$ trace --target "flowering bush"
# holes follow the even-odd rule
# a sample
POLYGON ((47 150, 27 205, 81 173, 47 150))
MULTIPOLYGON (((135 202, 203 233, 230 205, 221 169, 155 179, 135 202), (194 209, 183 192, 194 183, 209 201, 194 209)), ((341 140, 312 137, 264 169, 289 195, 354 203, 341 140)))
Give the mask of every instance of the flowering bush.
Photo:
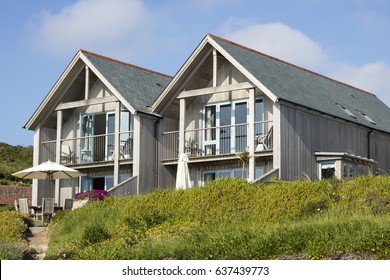
POLYGON ((102 190, 92 190, 88 191, 82 192, 75 194, 75 199, 78 200, 82 200, 88 198, 90 199, 88 200, 104 200, 105 197, 110 195, 108 191, 102 190))

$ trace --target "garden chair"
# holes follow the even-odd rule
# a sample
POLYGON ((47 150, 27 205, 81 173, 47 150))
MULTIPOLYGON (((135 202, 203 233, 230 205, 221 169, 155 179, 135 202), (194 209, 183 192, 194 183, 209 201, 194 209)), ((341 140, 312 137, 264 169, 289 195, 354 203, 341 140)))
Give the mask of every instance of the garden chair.
POLYGON ((45 221, 45 217, 47 217, 50 219, 54 213, 54 198, 43 198, 41 212, 36 213, 36 217, 41 217, 41 221, 45 221))
MULTIPOLYGON (((36 216, 30 211, 28 204, 28 199, 26 198, 20 198, 19 201, 19 210, 20 212, 25 214, 31 217, 32 217, 36 216)), ((17 205, 14 206, 17 207, 17 205)))
POLYGON ((14 202, 15 209, 18 213, 19 209, 18 204, 16 199, 14 202))

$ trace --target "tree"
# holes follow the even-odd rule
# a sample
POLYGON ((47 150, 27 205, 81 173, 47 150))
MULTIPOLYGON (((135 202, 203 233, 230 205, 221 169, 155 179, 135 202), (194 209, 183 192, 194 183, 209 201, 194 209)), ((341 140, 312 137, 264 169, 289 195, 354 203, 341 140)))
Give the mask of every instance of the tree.
POLYGON ((240 153, 236 153, 236 156, 240 159, 242 166, 242 178, 245 178, 245 168, 249 163, 250 156, 248 151, 245 149, 240 153))

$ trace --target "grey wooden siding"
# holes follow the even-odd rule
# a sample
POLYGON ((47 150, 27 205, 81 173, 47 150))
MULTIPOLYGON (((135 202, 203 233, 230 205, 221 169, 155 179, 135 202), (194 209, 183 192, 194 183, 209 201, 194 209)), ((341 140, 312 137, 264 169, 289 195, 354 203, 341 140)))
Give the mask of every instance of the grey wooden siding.
POLYGON ((157 182, 156 174, 157 168, 156 162, 157 162, 156 152, 155 129, 155 119, 148 117, 141 117, 140 138, 140 145, 139 170, 139 174, 137 175, 139 179, 139 190, 141 194, 146 193, 152 191, 155 186, 157 182))
POLYGON ((382 175, 390 175, 390 135, 381 132, 373 131, 370 136, 370 157, 376 160, 377 162, 375 173, 382 175))
POLYGON ((370 129, 323 115, 316 114, 307 110, 302 109, 285 105, 281 105, 281 133, 281 179, 288 180, 300 179, 307 175, 312 179, 317 179, 317 167, 314 152, 318 151, 325 152, 346 152, 360 156, 368 157, 368 139, 367 135, 370 129))
POLYGON ((169 187, 174 186, 175 182, 176 171, 176 167, 170 166, 163 166, 161 160, 164 152, 164 148, 162 144, 162 136, 163 132, 173 131, 177 131, 179 128, 179 121, 177 120, 165 117, 164 119, 160 119, 158 123, 157 138, 158 152, 157 156, 158 170, 158 180, 157 185, 161 187, 169 187))

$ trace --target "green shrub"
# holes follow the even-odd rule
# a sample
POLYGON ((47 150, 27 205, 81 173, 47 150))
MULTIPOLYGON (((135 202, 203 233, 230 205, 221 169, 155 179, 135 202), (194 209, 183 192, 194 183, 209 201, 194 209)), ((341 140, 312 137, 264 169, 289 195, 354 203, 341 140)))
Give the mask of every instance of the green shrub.
POLYGON ((1 223, 0 232, 0 259, 4 260, 7 259, 11 260, 18 259, 22 259, 26 253, 28 249, 27 243, 24 239, 24 235, 29 223, 30 219, 26 216, 18 212, 14 211, 0 211, 0 225, 1 223))
POLYGON ((50 229, 49 248, 47 254, 49 258, 94 259, 264 259, 283 258, 287 256, 298 256, 310 259, 318 259, 329 258, 342 252, 368 256, 374 258, 389 259, 389 242, 390 216, 388 200, 390 196, 390 177, 362 177, 357 179, 307 182, 298 181, 288 182, 278 180, 263 184, 253 185, 241 179, 224 178, 206 183, 204 187, 178 191, 159 189, 147 195, 121 197, 109 196, 102 201, 95 201, 79 209, 72 211, 64 211, 54 216, 50 229))
POLYGON ((0 238, 0 260, 23 260, 28 250, 28 246, 26 241, 14 239, 4 239, 0 238))

